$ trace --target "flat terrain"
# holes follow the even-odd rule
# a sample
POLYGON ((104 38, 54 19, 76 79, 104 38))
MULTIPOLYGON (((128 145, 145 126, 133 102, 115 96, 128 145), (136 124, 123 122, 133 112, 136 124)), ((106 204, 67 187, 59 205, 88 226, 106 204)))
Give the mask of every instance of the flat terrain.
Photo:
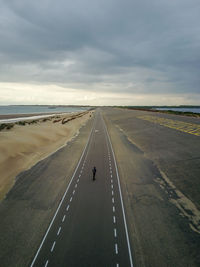
POLYGON ((89 141, 79 163, 64 197, 54 220, 47 232, 43 241, 31 265, 32 266, 53 266, 95 267, 110 266, 132 266, 131 254, 129 254, 129 244, 126 233, 120 196, 120 192, 114 158, 103 120, 101 114, 97 111, 93 127, 89 141), (96 166, 97 172, 94 181, 92 175, 92 167, 96 166))
MULTIPOLYGON (((126 214, 134 267, 153 267, 168 266, 195 267, 200 266, 200 184, 200 123, 199 119, 158 113, 110 108, 102 108, 101 112, 110 135, 117 162, 126 214)), ((39 162, 29 170, 17 176, 15 185, 0 204, 0 266, 29 266, 41 242, 74 172, 93 126, 93 119, 88 121, 86 125, 82 127, 79 134, 64 147, 49 157, 39 162)), ((112 198, 110 194, 111 180, 105 180, 110 175, 107 171, 109 154, 103 154, 106 150, 105 139, 101 135, 102 127, 97 125, 90 145, 91 151, 88 160, 83 159, 83 164, 77 169, 77 173, 82 175, 80 181, 81 185, 73 196, 73 191, 77 184, 72 184, 72 190, 66 200, 65 207, 67 212, 68 202, 71 203, 69 211, 73 219, 70 223, 67 219, 67 214, 59 214, 60 222, 65 223, 67 227, 59 230, 58 224, 54 230, 55 236, 59 235, 64 231, 60 237, 62 241, 60 249, 56 239, 47 242, 48 253, 41 251, 44 259, 40 258, 43 267, 48 261, 49 267, 55 261, 51 257, 53 252, 58 253, 60 262, 62 267, 66 260, 62 253, 65 249, 64 243, 72 256, 70 266, 91 266, 85 264, 87 257, 83 255, 76 258, 74 253, 85 247, 86 251, 96 253, 92 261, 93 266, 107 266, 104 262, 115 262, 113 266, 126 267, 126 256, 117 260, 116 255, 115 239, 108 235, 107 242, 103 239, 108 228, 112 229, 114 221, 108 224, 109 217, 113 215, 112 198), (93 183, 91 179, 91 167, 97 163, 97 180, 93 183), (102 254, 98 251, 95 243, 108 249, 102 254), (90 228, 94 223, 100 231, 90 228), (94 265, 94 259, 98 259, 98 265, 94 265), (102 217, 103 211, 108 215, 102 217), (112 251, 113 255, 109 255, 108 251, 112 251), (99 211, 100 216, 96 215, 96 211, 99 211), (88 237, 85 243, 84 236, 88 237), (83 261, 85 265, 79 265, 83 261)), ((119 251, 127 251, 125 241, 117 241, 119 251)), ((120 207, 118 202, 119 198, 116 192, 116 208, 120 207)), ((112 167, 114 166, 113 157, 110 161, 112 167)), ((117 182, 113 180, 114 188, 117 182)), ((120 231, 123 235, 123 226, 120 231)), ((121 216, 119 211, 116 216, 121 216)), ((117 172, 113 170, 113 176, 117 172)), ((54 235, 50 234, 50 239, 54 235)))
POLYGON ((135 266, 200 266, 200 256, 199 252, 200 246, 200 159, 200 123, 199 119, 140 111, 135 111, 119 109, 104 109, 103 113, 110 134, 117 160, 121 181, 131 237, 135 266))

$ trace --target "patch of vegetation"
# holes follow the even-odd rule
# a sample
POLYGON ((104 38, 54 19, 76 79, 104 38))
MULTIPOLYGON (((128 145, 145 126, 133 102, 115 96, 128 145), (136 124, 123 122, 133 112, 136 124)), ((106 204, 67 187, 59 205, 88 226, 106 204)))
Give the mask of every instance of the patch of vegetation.
POLYGON ((49 118, 45 118, 41 121, 43 122, 50 121, 50 119, 49 118))
POLYGON ((7 125, 6 129, 9 130, 14 127, 14 124, 11 124, 11 123, 7 125))
POLYGON ((28 124, 35 124, 39 122, 36 120, 32 120, 34 121, 29 121, 28 124))
POLYGON ((26 125, 26 122, 24 121, 20 121, 16 123, 17 125, 24 126, 26 125))
MULTIPOLYGON (((116 106, 116 108, 130 109, 133 110, 147 111, 161 113, 165 113, 169 114, 178 115, 194 117, 200 117, 200 113, 189 112, 179 111, 169 110, 165 110, 155 109, 155 107, 154 106, 150 107, 144 106, 137 107, 136 105, 136 107, 132 106, 116 106)), ((185 107, 184 105, 183 107, 185 107)), ((197 107, 199 107, 198 105, 197 107)), ((169 106, 168 108, 170 108, 169 106)))
POLYGON ((5 124, 7 123, 2 123, 4 124, 0 124, 0 131, 5 130, 3 129, 9 130, 14 127, 14 124, 10 123, 5 124))
POLYGON ((200 114, 199 113, 187 112, 178 111, 168 110, 159 110, 159 112, 164 113, 172 114, 177 115, 181 115, 195 117, 200 117, 200 114))

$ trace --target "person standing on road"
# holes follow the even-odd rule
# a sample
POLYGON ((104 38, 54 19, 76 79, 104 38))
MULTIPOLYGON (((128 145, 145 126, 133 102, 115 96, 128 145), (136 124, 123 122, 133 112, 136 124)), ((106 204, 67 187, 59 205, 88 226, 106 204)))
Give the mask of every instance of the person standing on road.
POLYGON ((96 171, 96 167, 94 166, 92 170, 93 176, 93 180, 95 180, 96 171))

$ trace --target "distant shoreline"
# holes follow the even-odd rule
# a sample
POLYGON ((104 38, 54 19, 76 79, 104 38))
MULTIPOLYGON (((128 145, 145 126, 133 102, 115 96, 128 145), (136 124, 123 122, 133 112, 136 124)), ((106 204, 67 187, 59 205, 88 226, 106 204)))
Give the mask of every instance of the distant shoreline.
POLYGON ((0 114, 0 120, 6 119, 10 119, 21 118, 28 117, 26 118, 34 116, 52 115, 56 114, 55 115, 63 113, 63 114, 66 113, 72 113, 70 112, 52 112, 48 113, 32 113, 28 114, 30 113, 13 114, 0 114))

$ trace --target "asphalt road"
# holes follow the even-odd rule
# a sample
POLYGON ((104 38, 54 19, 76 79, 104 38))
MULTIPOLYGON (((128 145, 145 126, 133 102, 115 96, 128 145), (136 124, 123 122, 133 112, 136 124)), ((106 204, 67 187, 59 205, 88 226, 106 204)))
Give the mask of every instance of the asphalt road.
POLYGON ((134 255, 134 266, 143 267, 167 267, 171 266, 182 267, 195 267, 200 266, 200 189, 199 185, 200 181, 200 123, 199 118, 193 118, 181 116, 135 110, 120 109, 114 108, 104 108, 102 111, 107 128, 109 132, 117 161, 129 229, 132 248, 134 255))
POLYGON ((79 267, 118 266, 133 266, 125 215, 122 199, 119 179, 114 156, 107 130, 100 112, 97 111, 92 130, 87 144, 75 171, 56 212, 30 266, 65 266, 70 267, 74 266, 79 267), (92 180, 92 167, 96 166, 97 172, 95 181, 92 180))

